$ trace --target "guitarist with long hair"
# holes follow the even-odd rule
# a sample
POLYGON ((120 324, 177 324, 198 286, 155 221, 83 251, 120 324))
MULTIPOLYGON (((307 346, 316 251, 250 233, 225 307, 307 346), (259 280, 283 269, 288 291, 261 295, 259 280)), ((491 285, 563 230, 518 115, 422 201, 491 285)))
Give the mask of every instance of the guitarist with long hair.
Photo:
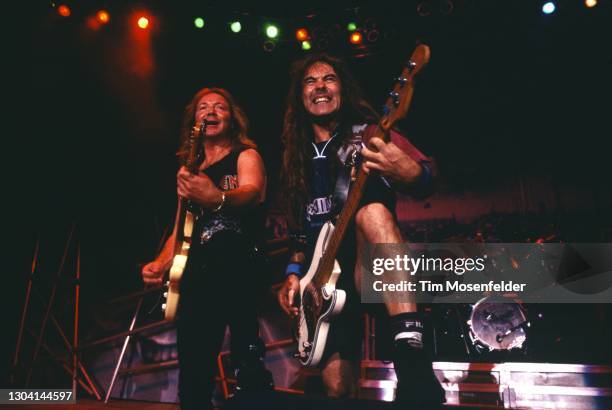
MULTIPOLYGON (((362 166, 365 171, 373 174, 366 184, 354 221, 349 227, 337 255, 341 270, 337 285, 347 293, 344 308, 332 321, 320 364, 324 384, 330 397, 354 396, 362 338, 359 296, 361 269, 355 261, 366 243, 403 243, 395 213, 395 190, 423 197, 430 191, 435 170, 433 161, 425 156, 402 136, 392 130, 390 143, 376 138, 369 140, 369 149, 361 144, 372 125, 377 123, 379 117, 365 98, 342 60, 325 54, 307 56, 293 65, 282 138, 284 146, 282 174, 285 192, 287 216, 292 238, 292 248, 285 281, 278 295, 280 306, 290 316, 297 317, 299 313, 300 277, 304 275, 323 224, 338 215, 343 190, 347 191, 349 182, 339 183, 344 168, 362 166)), ((397 401, 417 403, 438 404, 444 402, 444 392, 433 373, 431 359, 423 348, 423 321, 418 312, 416 303, 390 303, 386 304, 392 330, 395 370, 398 378, 397 401)))
MULTIPOLYGON (((202 145, 197 150, 198 165, 194 174, 183 165, 177 173, 177 192, 181 201, 186 200, 195 220, 185 271, 180 284, 180 300, 177 324, 177 337, 179 360, 179 394, 182 409, 199 409, 212 408, 210 400, 217 368, 216 359, 221 348, 226 326, 230 326, 232 359, 237 368, 238 389, 242 391, 272 389, 272 377, 263 364, 264 346, 258 335, 259 330, 255 307, 262 282, 256 267, 255 243, 263 227, 262 210, 266 189, 265 167, 253 141, 248 138, 246 115, 229 92, 220 88, 204 88, 197 92, 185 109, 183 123, 179 156, 183 160, 192 147, 194 125, 201 134, 202 145), (232 289, 231 301, 227 295, 227 289, 232 289)), ((142 268, 143 281, 147 284, 160 284, 164 273, 170 269, 175 255, 177 232, 181 227, 176 225, 173 233, 156 259, 142 268)))

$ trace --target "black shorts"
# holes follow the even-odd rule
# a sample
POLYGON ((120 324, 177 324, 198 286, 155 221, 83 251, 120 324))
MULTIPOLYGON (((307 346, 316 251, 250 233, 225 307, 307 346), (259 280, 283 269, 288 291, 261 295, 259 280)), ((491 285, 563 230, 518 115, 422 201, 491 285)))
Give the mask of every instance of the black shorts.
MULTIPOLYGON (((322 363, 326 362, 332 354, 338 353, 341 359, 356 361, 361 359, 362 355, 363 329, 364 323, 360 295, 355 287, 354 276, 356 257, 356 241, 354 221, 347 231, 337 257, 342 271, 336 288, 344 290, 347 294, 345 307, 339 315, 332 319, 322 363)), ((382 203, 395 216, 396 195, 392 188, 386 185, 382 178, 376 175, 370 175, 360 202, 360 207, 373 203, 382 203)))

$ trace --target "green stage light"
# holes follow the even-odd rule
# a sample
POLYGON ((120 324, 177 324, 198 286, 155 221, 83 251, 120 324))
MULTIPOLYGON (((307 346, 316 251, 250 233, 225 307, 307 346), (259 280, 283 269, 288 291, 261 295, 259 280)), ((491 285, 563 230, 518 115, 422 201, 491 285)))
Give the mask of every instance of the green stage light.
POLYGON ((242 27, 240 22, 239 21, 235 21, 230 23, 230 27, 231 31, 235 33, 239 33, 241 31, 242 27))
POLYGON ((205 23, 203 18, 199 17, 198 17, 194 20, 194 24, 196 28, 200 29, 204 27, 205 23))
POLYGON ((302 49, 306 51, 310 50, 311 48, 311 43, 308 41, 303 41, 302 44, 302 49))
POLYGON ((351 31, 355 31, 357 28, 357 27, 356 23, 352 22, 351 22, 347 24, 347 30, 353 32, 351 31))
POLYGON ((279 31, 278 27, 272 24, 266 26, 265 30, 266 36, 272 39, 273 39, 277 37, 279 33, 279 31))

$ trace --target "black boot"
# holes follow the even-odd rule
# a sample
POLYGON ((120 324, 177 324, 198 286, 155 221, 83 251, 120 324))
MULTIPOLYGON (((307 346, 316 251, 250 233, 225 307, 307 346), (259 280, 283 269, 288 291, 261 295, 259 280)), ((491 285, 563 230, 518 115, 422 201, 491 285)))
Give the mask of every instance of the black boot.
POLYGON ((432 365, 432 361, 427 351, 422 348, 417 348, 413 346, 404 339, 398 339, 394 345, 394 355, 393 360, 396 374, 398 379, 395 402, 399 405, 409 405, 420 406, 414 408, 423 409, 432 409, 439 408, 441 404, 445 402, 445 392, 433 371, 432 365))
POLYGON ((271 391, 275 388, 271 372, 266 369, 264 363, 263 358, 265 354, 265 346, 262 340, 258 339, 256 343, 248 345, 242 348, 236 349, 232 356, 236 364, 235 371, 237 382, 236 393, 249 392, 262 392, 271 391))

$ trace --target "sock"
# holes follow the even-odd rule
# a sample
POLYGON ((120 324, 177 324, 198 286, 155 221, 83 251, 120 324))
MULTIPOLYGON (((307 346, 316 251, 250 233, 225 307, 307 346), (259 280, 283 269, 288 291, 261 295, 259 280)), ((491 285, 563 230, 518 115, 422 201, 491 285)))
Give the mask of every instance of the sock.
POLYGON ((423 349, 423 323, 420 314, 416 312, 412 312, 408 313, 403 313, 390 317, 390 326, 395 344, 401 343, 405 343, 416 349, 423 349))
POLYGON ((405 404, 419 405, 423 408, 433 408, 445 401, 445 393, 434 373, 432 367, 432 359, 429 352, 423 346, 423 320, 419 313, 413 313, 404 313, 390 317, 392 335, 394 339, 394 367, 398 381, 396 395, 396 402, 405 404))

